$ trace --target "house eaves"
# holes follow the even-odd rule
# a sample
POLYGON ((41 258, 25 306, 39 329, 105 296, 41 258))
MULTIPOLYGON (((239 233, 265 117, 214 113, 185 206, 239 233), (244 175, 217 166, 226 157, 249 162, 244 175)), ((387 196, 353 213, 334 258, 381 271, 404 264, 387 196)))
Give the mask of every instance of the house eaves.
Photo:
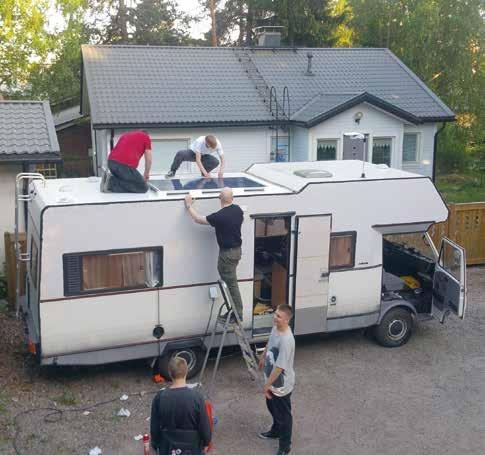
POLYGON ((57 161, 61 159, 59 146, 50 107, 48 101, 12 101, 0 101, 0 123, 2 127, 0 131, 0 162, 30 162, 57 161))

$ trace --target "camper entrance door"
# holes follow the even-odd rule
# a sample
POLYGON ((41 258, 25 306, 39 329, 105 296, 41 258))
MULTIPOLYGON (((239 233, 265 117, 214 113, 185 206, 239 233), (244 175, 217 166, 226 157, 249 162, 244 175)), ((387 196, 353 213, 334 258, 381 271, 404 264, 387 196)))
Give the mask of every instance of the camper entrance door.
POLYGON ((329 266, 329 250, 331 226, 331 215, 297 216, 296 233, 297 231, 295 279, 295 294, 294 309, 295 313, 294 328, 294 334, 304 334, 322 332, 326 330, 328 300, 329 266))

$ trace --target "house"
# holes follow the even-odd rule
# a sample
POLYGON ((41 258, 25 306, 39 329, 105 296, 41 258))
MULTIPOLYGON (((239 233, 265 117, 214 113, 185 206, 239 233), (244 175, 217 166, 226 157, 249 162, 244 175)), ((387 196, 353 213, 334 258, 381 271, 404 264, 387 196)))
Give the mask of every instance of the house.
POLYGON ((79 99, 69 99, 67 105, 52 105, 54 122, 63 161, 58 167, 58 175, 62 177, 86 177, 93 175, 92 162, 91 128, 89 119, 90 118, 80 113, 79 99))
MULTIPOLYGON (((83 73, 81 110, 90 115, 94 146, 94 167, 99 171, 113 145, 122 132, 136 128, 146 129, 152 135, 154 155, 153 173, 165 173, 175 152, 188 147, 191 141, 199 135, 211 133, 219 136, 225 151, 228 171, 241 171, 254 162, 361 159, 432 176, 438 123, 454 121, 454 114, 427 86, 388 49, 364 48, 212 48, 133 46, 86 46, 82 48, 83 73)), ((192 165, 186 165, 185 173, 195 169, 192 165)))
POLYGON ((0 233, 2 240, 0 244, 0 274, 3 270, 5 258, 3 236, 4 232, 13 232, 15 223, 15 181, 17 173, 26 172, 42 172, 47 178, 54 172, 56 163, 61 159, 59 148, 50 107, 48 101, 0 101, 0 205, 2 209, 0 215, 0 233))

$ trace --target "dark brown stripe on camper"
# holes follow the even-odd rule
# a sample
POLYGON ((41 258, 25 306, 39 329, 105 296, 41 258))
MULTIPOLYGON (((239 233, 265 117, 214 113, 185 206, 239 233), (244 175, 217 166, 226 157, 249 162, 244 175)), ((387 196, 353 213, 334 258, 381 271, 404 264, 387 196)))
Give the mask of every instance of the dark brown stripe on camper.
MULTIPOLYGON (((87 294, 75 296, 71 296, 59 298, 49 299, 40 300, 40 303, 61 301, 83 299, 117 295, 121 295, 144 292, 148 292, 161 291, 182 288, 199 287, 203 286, 218 285, 218 282, 209 282, 205 283, 199 283, 183 285, 158 287, 156 288, 142 288, 140 289, 101 293, 91 294, 87 294)), ((248 278, 244 279, 239 279, 238 282, 245 282, 254 281, 254 278, 248 278)))

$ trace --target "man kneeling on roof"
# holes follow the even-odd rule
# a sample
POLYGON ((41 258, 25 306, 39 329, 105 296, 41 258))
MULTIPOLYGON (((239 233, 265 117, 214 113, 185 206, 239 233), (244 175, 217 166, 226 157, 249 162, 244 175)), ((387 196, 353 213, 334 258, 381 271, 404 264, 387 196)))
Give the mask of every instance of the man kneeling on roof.
POLYGON ((220 160, 220 166, 218 174, 219 179, 223 177, 225 160, 224 159, 224 153, 220 142, 215 136, 211 135, 201 136, 191 143, 190 149, 178 151, 174 158, 170 171, 166 175, 167 178, 174 177, 182 162, 187 161, 196 163, 203 177, 210 178, 210 172, 218 166, 219 166, 219 160, 212 154, 217 153, 220 160))
MULTIPOLYGON (((233 192, 231 188, 225 186, 222 190, 219 196, 221 206, 220 210, 207 216, 200 216, 193 207, 194 201, 191 195, 186 195, 185 200, 186 207, 191 217, 196 223, 204 225, 210 225, 214 227, 218 244, 220 248, 217 267, 221 278, 227 285, 240 320, 243 318, 243 306, 237 279, 236 269, 241 257, 241 246, 242 242, 241 233, 241 227, 243 220, 243 212, 239 206, 233 203, 233 192)), ((236 322, 234 318, 231 322, 236 322)))
POLYGON ((152 162, 151 141, 149 136, 146 131, 131 131, 121 135, 116 145, 112 150, 108 158, 108 166, 110 174, 106 171, 104 172, 101 183, 101 192, 127 193, 144 193, 148 191, 148 186, 146 182, 149 180, 150 170, 152 162), (143 177, 137 170, 141 156, 145 156, 145 168, 143 177))

